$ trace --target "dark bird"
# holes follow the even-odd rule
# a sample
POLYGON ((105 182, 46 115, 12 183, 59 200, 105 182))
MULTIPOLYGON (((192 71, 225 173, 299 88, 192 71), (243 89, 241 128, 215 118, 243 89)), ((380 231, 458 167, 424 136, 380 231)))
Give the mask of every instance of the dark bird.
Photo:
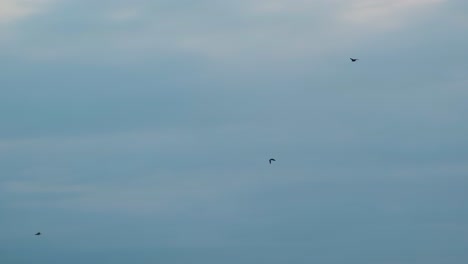
POLYGON ((355 62, 360 59, 352 58, 351 58, 349 59, 353 62, 355 62))
POLYGON ((41 233, 39 232, 34 235, 38 236, 42 234, 41 233))
POLYGON ((272 158, 273 159, 269 159, 269 162, 271 165, 272 161, 276 161, 276 160, 272 158))

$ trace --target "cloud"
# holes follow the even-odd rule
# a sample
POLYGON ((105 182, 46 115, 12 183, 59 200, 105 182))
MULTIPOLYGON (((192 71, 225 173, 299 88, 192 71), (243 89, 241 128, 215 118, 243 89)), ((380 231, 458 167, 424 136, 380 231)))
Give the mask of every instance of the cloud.
POLYGON ((381 29, 391 29, 405 24, 409 18, 414 18, 417 14, 419 10, 423 10, 425 8, 434 8, 447 0, 357 0, 355 1, 349 1, 350 3, 349 7, 345 10, 343 10, 343 17, 344 21, 366 26, 377 27, 381 29))
POLYGON ((0 24, 8 23, 18 21, 16 20, 24 19, 33 15, 41 13, 45 11, 47 7, 53 0, 0 0, 0 24))
MULTIPOLYGON (((24 258, 21 263, 79 263, 86 254, 92 263, 215 263, 254 262, 343 263, 408 263, 451 263, 442 256, 460 256, 454 263, 463 263, 467 253, 456 245, 466 245, 466 201, 468 142, 466 56, 467 37, 452 21, 455 7, 432 1, 316 1, 285 0, 231 1, 66 0, 12 21, 19 23, 4 24, 16 35, 10 46, 2 46, 2 80, 0 148, 0 222, 5 228, 0 242, 12 256, 24 258), (220 248, 194 256, 176 250, 183 247, 196 251, 205 246, 220 248), (225 250, 233 254, 207 262, 210 255, 225 250), (169 250, 184 260, 163 259, 169 250), (108 247, 120 247, 131 251, 107 252, 108 247), (45 233, 44 237, 30 239, 37 229, 45 233), (360 57, 359 63, 350 63, 348 56, 360 57), (107 255, 115 256, 117 261, 102 259, 107 255), (276 164, 267 164, 270 157, 276 158, 276 164), (250 251, 240 251, 238 246, 250 247, 250 251), (93 257, 92 252, 102 252, 101 257, 93 257), (121 260, 122 254, 136 259, 121 260), (264 252, 251 253, 275 245, 264 252), (149 260, 144 255, 162 258, 149 260)), ((1 263, 11 262, 0 254, 1 263)))
POLYGON ((0 0, 0 53, 8 54, 12 51, 9 47, 21 46, 22 45, 20 41, 21 35, 29 33, 23 31, 17 27, 20 22, 25 21, 34 17, 37 15, 45 13, 46 11, 54 0, 0 0))
POLYGON ((322 9, 329 5, 333 5, 335 1, 321 1, 299 0, 259 0, 255 1, 240 1, 242 7, 241 9, 252 15, 271 15, 275 16, 278 15, 301 14, 313 12, 315 13, 318 9, 322 9))
POLYGON ((212 206, 222 200, 230 201, 239 193, 249 193, 260 185, 259 177, 251 173, 240 177, 231 172, 219 177, 213 173, 192 171, 187 173, 171 172, 144 175, 136 174, 122 183, 122 180, 106 181, 95 180, 92 184, 79 183, 68 181, 50 179, 36 180, 12 181, 2 182, 1 190, 3 197, 10 197, 5 204, 11 207, 33 208, 37 207, 46 208, 60 208, 65 210, 102 212, 113 211, 126 213, 131 212, 141 213, 156 212, 170 214, 200 206, 212 206))
MULTIPOLYGON (((358 45, 362 42, 357 38, 349 38, 354 35, 365 36, 376 28, 380 30, 389 29, 406 24, 421 8, 435 6, 445 0, 379 1, 356 0, 352 1, 260 0, 258 1, 242 1, 220 5, 215 4, 211 1, 198 2, 189 7, 193 10, 187 13, 182 6, 175 4, 153 4, 144 0, 131 5, 126 2, 119 2, 115 5, 103 4, 93 4, 93 11, 84 16, 74 16, 75 10, 92 4, 89 1, 71 2, 54 9, 53 16, 61 17, 61 23, 51 23, 45 16, 34 25, 35 34, 29 35, 26 30, 18 29, 17 50, 22 50, 14 55, 41 60, 91 60, 95 58, 101 58, 108 62, 119 61, 143 60, 165 56, 192 56, 215 61, 240 61, 260 59, 293 60, 300 58, 314 58, 358 45), (35 43, 34 47, 28 43, 35 43)), ((22 13, 32 13, 32 7, 28 6, 22 13)))
POLYGON ((89 186, 81 185, 56 184, 47 183, 40 182, 24 181, 13 181, 9 182, 2 182, 2 191, 17 194, 55 194, 76 193, 80 193, 90 190, 89 186))
POLYGON ((104 19, 108 19, 110 23, 122 23, 134 21, 139 19, 142 15, 142 11, 137 8, 131 7, 127 7, 123 8, 116 8, 112 10, 109 10, 108 13, 103 15, 104 19))

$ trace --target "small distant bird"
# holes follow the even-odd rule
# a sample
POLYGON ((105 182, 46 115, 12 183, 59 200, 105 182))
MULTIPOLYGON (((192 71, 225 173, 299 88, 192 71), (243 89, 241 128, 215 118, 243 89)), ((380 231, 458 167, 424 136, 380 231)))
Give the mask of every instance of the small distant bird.
POLYGON ((272 158, 273 159, 269 159, 269 164, 273 163, 272 162, 272 161, 276 161, 276 160, 272 158))
POLYGON ((41 232, 39 232, 34 235, 38 236, 41 235, 41 232))
POLYGON ((355 62, 360 59, 355 58, 351 58, 349 59, 353 62, 355 62))

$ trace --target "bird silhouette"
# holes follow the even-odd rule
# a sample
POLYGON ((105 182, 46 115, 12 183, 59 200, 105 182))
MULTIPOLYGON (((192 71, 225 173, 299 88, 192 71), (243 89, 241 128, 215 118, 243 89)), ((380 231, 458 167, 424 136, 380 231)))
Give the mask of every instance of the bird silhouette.
POLYGON ((39 232, 34 235, 38 236, 41 235, 41 232, 39 232))
POLYGON ((276 160, 272 158, 270 159, 269 160, 270 165, 272 162, 272 161, 276 161, 276 160))
POLYGON ((360 59, 352 58, 351 58, 349 59, 353 62, 355 62, 360 59))

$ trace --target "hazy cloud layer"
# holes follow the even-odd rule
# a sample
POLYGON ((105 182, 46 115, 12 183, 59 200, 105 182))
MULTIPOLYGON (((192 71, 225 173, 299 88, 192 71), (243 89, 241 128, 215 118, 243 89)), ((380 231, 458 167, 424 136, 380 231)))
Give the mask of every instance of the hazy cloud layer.
MULTIPOLYGON (((301 0, 285 1, 258 0, 223 3, 216 1, 179 2, 169 1, 98 1, 56 1, 54 7, 40 17, 34 16, 35 22, 17 26, 18 35, 9 52, 32 59, 50 60, 65 59, 85 61, 89 58, 100 58, 109 61, 131 60, 155 57, 180 55, 199 56, 209 59, 243 60, 253 57, 266 59, 316 57, 364 44, 361 38, 367 38, 369 34, 385 33, 427 21, 445 1, 440 0, 390 1, 305 1, 301 0)), ((21 7, 22 13, 28 13, 38 5, 26 2, 21 7)))
POLYGON ((423 0, 363 0, 307 1, 303 0, 211 1, 87 1, 0 1, 0 121, 0 227, 0 263, 149 263, 262 263, 459 264, 468 260, 467 191, 468 128, 467 27, 468 5, 463 1, 423 0), (349 57, 361 59, 351 64, 349 57), (269 166, 271 156, 278 160, 269 166), (32 236, 40 230, 42 237, 32 236))

